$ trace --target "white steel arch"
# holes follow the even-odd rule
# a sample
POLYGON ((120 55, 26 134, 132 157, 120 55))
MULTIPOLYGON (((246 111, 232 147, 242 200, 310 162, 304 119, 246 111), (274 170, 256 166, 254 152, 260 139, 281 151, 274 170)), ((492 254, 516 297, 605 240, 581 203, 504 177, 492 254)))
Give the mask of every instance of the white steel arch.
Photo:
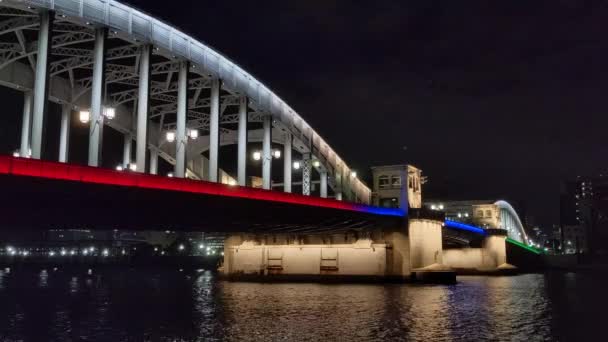
POLYGON ((498 208, 500 215, 500 220, 501 228, 507 230, 508 237, 519 242, 526 243, 528 242, 528 238, 523 225, 517 213, 511 205, 507 202, 503 200, 500 200, 494 203, 498 208))
MULTIPOLYGON (((197 99, 203 89, 207 89, 210 79, 221 79, 224 89, 233 97, 221 95, 229 101, 226 105, 238 106, 238 96, 245 95, 257 119, 261 121, 264 115, 272 115, 274 127, 283 134, 293 138, 294 146, 301 152, 312 153, 322 164, 325 170, 336 179, 346 179, 347 186, 360 201, 368 202, 372 191, 357 178, 350 178, 351 169, 314 129, 286 103, 263 84, 230 60, 203 43, 167 24, 131 7, 112 0, 5 0, 0 3, 0 16, 10 17, 0 23, 0 34, 15 33, 19 38, 19 44, 3 44, 0 49, 0 84, 23 90, 29 90, 32 76, 20 61, 27 60, 33 67, 32 56, 36 54, 36 42, 26 44, 22 31, 39 29, 37 13, 43 9, 55 11, 56 19, 53 30, 56 34, 50 43, 50 53, 65 57, 50 65, 51 87, 49 100, 74 106, 89 105, 81 97, 91 90, 91 78, 78 78, 74 74, 74 68, 90 68, 92 52, 68 46, 92 41, 94 28, 104 27, 108 29, 108 39, 119 39, 130 43, 130 45, 108 50, 107 61, 129 57, 136 57, 136 66, 107 63, 105 82, 121 84, 135 84, 138 77, 138 52, 143 43, 154 46, 154 53, 166 57, 169 61, 152 65, 151 74, 167 74, 167 92, 175 91, 174 73, 181 59, 189 61, 192 67, 191 72, 200 75, 198 88, 193 102, 199 108, 207 106, 208 99, 197 99), (16 78, 16 71, 22 72, 25 77, 16 78), (10 65, 14 68, 6 70, 10 65)), ((152 100, 169 101, 167 105, 155 105, 150 108, 158 116, 173 111, 175 96, 165 95, 158 81, 152 81, 152 100)), ((204 128, 208 123, 209 113, 189 110, 188 119, 204 128)), ((127 117, 107 124, 127 134, 133 125, 127 117)), ((117 103, 129 100, 130 91, 126 91, 117 103)), ((132 110, 123 105, 116 111, 128 113, 132 110)), ((160 127, 150 129, 162 133, 164 128, 162 119, 160 127)), ((231 122, 237 117, 233 114, 234 118, 222 118, 222 123, 231 122)), ((166 154, 167 159, 174 158, 166 154)))

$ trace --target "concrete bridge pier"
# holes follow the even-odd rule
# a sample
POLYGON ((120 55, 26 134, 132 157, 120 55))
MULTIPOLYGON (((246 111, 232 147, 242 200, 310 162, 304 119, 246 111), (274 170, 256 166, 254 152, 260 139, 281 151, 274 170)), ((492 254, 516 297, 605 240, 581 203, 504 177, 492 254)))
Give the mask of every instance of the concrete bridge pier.
POLYGON ((234 234, 225 239, 224 262, 220 269, 223 276, 232 280, 240 280, 335 281, 415 281, 449 283, 455 283, 455 273, 448 267, 442 264, 442 238, 441 221, 424 219, 412 219, 405 225, 391 229, 371 229, 367 231, 352 231, 344 233, 316 235, 274 234, 234 234))
POLYGON ((480 248, 473 248, 469 247, 460 249, 451 249, 444 251, 443 255, 445 263, 454 269, 459 274, 495 274, 500 275, 517 273, 517 268, 507 262, 506 243, 507 231, 500 229, 489 229, 485 231, 485 236, 482 241, 480 248))
POLYGON ((455 273, 449 266, 443 264, 443 251, 442 232, 443 220, 431 218, 411 218, 408 224, 410 252, 411 274, 413 280, 434 283, 455 283, 456 280, 455 273))

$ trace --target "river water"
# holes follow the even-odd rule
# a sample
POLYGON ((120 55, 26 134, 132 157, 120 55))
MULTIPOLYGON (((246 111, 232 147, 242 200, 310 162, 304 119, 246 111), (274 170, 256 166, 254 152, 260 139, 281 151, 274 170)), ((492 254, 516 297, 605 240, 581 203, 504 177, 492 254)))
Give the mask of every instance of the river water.
POLYGON ((504 341, 563 341, 606 340, 604 328, 608 325, 604 312, 608 307, 607 280, 598 275, 566 273, 529 274, 510 277, 460 277, 456 286, 401 284, 370 285, 366 284, 287 284, 236 283, 221 281, 209 271, 149 270, 124 269, 106 270, 65 270, 43 269, 0 270, 0 341, 249 341, 477 341, 481 340, 504 341))

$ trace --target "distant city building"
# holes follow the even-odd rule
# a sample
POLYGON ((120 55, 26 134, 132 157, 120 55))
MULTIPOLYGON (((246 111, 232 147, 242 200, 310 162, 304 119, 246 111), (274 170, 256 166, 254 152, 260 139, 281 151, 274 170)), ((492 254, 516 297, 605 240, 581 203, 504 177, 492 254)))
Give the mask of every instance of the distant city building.
POLYGON ((601 176, 597 177, 579 177, 573 181, 566 181, 562 183, 560 199, 560 222, 562 233, 561 239, 566 250, 575 251, 579 253, 608 254, 608 177, 601 176))
POLYGON ((391 165, 389 166, 382 166, 372 167, 373 181, 372 203, 377 206, 392 208, 401 208, 403 203, 407 202, 410 208, 421 208, 422 204, 422 185, 424 181, 421 170, 411 165, 391 165), (402 193, 401 190, 406 184, 408 191, 402 193), (407 198, 400 198, 405 194, 407 198))

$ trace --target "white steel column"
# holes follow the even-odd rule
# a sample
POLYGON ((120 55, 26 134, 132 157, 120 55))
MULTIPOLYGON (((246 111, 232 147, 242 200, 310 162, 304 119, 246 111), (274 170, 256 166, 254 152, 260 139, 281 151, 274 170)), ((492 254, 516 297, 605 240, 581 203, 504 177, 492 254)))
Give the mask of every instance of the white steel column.
POLYGON ((268 115, 263 118, 263 141, 262 164, 263 168, 262 172, 263 180, 263 189, 271 190, 272 181, 271 178, 272 154, 271 148, 272 138, 272 116, 268 115))
POLYGON ((148 114, 149 108, 150 73, 151 45, 144 45, 142 48, 141 54, 139 62, 140 67, 139 78, 139 82, 137 115, 136 144, 136 159, 137 171, 145 174, 146 168, 147 133, 148 114))
POLYGON ((334 188, 335 194, 335 199, 339 201, 343 200, 342 199, 342 172, 340 167, 338 167, 334 170, 335 176, 335 190, 334 188))
POLYGON ((242 96, 240 99, 239 113, 238 130, 238 173, 238 186, 246 186, 246 169, 247 153, 248 127, 248 116, 247 107, 248 105, 246 96, 242 96))
POLYGON ((150 149, 150 174, 155 175, 159 174, 158 173, 158 152, 155 148, 151 148, 153 149, 150 149))
POLYGON ((320 174, 320 197, 323 198, 327 198, 327 171, 321 171, 320 174))
POLYGON ((124 134, 123 155, 123 167, 125 168, 129 168, 129 166, 132 162, 132 156, 131 158, 132 148, 132 137, 131 133, 126 133, 124 134))
POLYGON ((311 182, 312 166, 311 155, 312 154, 308 153, 303 154, 302 169, 302 194, 306 196, 310 196, 311 192, 311 182))
POLYGON ((182 61, 179 67, 178 90, 177 122, 176 135, 176 159, 175 172, 174 176, 178 178, 185 178, 186 146, 187 142, 186 129, 186 125, 188 105, 188 79, 189 63, 186 61, 182 61))
POLYGON ((70 125, 72 109, 70 104, 64 104, 62 107, 62 113, 60 131, 60 139, 59 158, 59 162, 65 163, 68 161, 69 147, 70 125))
POLYGON ((218 165, 219 143, 219 119, 220 114, 219 112, 221 80, 213 78, 211 87, 210 110, 210 119, 209 126, 210 124, 209 162, 209 182, 218 182, 218 165))
POLYGON ((292 136, 290 133, 286 133, 285 137, 284 146, 284 192, 291 193, 292 191, 292 136))
POLYGON ((93 54, 93 74, 91 88, 90 128, 89 145, 88 165, 96 167, 99 166, 101 158, 103 123, 103 102, 104 95, 105 43, 107 32, 107 28, 97 28, 95 34, 95 42, 93 54))
MULTIPOLYGON (((42 155, 43 137, 46 113, 48 108, 49 76, 48 72, 49 60, 49 52, 51 41, 51 37, 53 24, 54 12, 46 11, 40 12, 40 24, 38 40, 37 58, 34 87, 34 92, 31 137, 32 158, 36 159, 40 159, 42 155)), ((29 153, 29 148, 25 155, 26 157, 29 153)))
POLYGON ((30 147, 31 141, 31 123, 32 103, 33 99, 32 92, 24 92, 24 98, 23 115, 21 135, 20 154, 21 157, 25 157, 29 156, 30 147))

